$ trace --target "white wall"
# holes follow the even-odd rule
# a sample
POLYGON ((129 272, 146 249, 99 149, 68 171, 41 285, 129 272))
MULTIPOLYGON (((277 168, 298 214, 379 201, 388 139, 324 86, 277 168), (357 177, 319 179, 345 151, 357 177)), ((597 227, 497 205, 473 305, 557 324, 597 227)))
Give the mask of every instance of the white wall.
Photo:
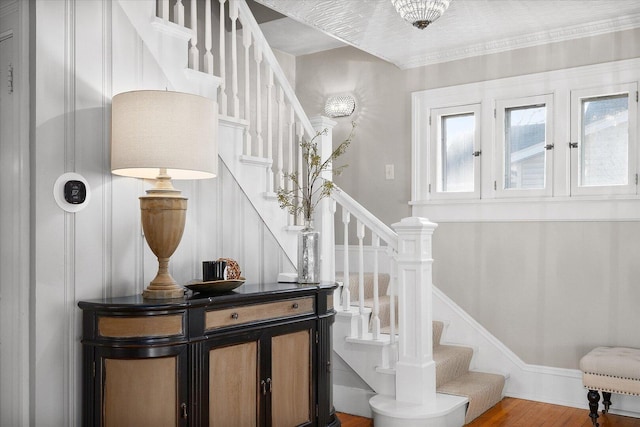
POLYGON ((29 247, 29 156, 28 101, 29 97, 28 76, 28 3, 10 0, 0 3, 0 79, 3 83, 0 87, 0 198, 0 278, 0 425, 27 425, 29 415, 28 397, 29 389, 29 361, 28 357, 29 341, 29 267, 28 263, 29 247), (13 75, 12 88, 8 85, 10 69, 13 75))
MULTIPOLYGON (((156 273, 157 262, 144 241, 141 231, 138 197, 144 193, 145 184, 137 180, 113 176, 110 172, 110 107, 112 95, 127 90, 149 88, 172 90, 162 71, 154 61, 117 2, 106 0, 35 0, 32 25, 35 29, 33 77, 32 200, 32 271, 31 396, 32 424, 39 426, 72 426, 80 424, 81 404, 81 311, 76 307, 79 300, 140 293, 156 273), (81 174, 88 180, 92 193, 91 203, 78 213, 66 213, 53 200, 53 184, 61 174, 72 171, 81 174)), ((280 249, 271 235, 260 223, 256 212, 221 164, 219 178, 197 182, 181 181, 174 183, 189 199, 188 219, 181 243, 171 260, 171 273, 180 284, 201 276, 201 261, 224 256, 237 259, 248 281, 273 280, 283 262, 280 249)))
MULTIPOLYGON (((637 300, 634 284, 639 272, 634 255, 640 252, 636 238, 639 226, 637 222, 611 222, 591 223, 568 221, 560 223, 533 222, 529 223, 443 223, 434 233, 434 283, 527 363, 577 369, 580 356, 592 346, 601 344, 640 345, 630 328, 640 320, 631 301, 637 300)), ((298 95, 304 108, 311 113, 321 109, 327 96, 338 92, 352 92, 356 97, 358 105, 352 118, 339 119, 334 134, 336 142, 348 132, 350 119, 358 122, 357 136, 344 158, 349 167, 336 180, 337 184, 388 225, 409 214, 411 191, 411 93, 415 91, 638 57, 640 53, 640 29, 626 31, 439 64, 403 71, 372 56, 350 47, 299 57, 296 66, 298 95), (395 164, 395 180, 385 180, 384 164, 395 164)), ((428 217, 428 208, 413 211, 428 217)))

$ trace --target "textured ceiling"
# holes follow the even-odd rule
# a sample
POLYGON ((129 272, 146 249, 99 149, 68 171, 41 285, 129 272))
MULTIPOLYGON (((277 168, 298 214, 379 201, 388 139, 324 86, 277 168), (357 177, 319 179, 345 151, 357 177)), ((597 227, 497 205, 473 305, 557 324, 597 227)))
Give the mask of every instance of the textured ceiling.
POLYGON ((390 0, 256 0, 256 1, 297 21, 296 26, 288 26, 289 19, 270 21, 265 29, 267 39, 279 38, 273 47, 297 55, 338 47, 344 42, 397 65, 404 69, 468 57, 640 27, 640 0, 454 0, 442 17, 424 30, 416 29, 400 18, 390 0), (325 46, 321 40, 330 41, 325 46))

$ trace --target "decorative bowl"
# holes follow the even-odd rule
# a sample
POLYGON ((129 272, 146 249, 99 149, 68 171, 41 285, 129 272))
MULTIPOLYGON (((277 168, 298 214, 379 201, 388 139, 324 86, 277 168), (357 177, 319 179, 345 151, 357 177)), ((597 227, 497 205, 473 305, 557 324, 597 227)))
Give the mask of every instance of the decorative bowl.
POLYGON ((219 280, 213 281, 208 281, 194 280, 189 282, 185 286, 190 289, 197 292, 225 292, 230 291, 238 287, 244 283, 246 279, 243 276, 238 279, 219 280))

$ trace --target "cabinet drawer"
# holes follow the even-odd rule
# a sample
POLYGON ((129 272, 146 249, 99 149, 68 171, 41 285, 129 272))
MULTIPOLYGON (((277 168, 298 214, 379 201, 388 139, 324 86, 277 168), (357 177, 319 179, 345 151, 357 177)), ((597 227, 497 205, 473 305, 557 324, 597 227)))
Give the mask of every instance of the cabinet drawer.
POLYGON ((236 325, 257 321, 268 320, 308 314, 313 314, 315 311, 313 297, 307 297, 271 303, 260 304, 219 310, 215 310, 207 312, 205 318, 205 329, 208 330, 236 325))
POLYGON ((183 335, 184 331, 182 314, 177 314, 173 315, 165 315, 138 317, 98 317, 98 333, 100 337, 121 338, 146 337, 157 337, 183 335))

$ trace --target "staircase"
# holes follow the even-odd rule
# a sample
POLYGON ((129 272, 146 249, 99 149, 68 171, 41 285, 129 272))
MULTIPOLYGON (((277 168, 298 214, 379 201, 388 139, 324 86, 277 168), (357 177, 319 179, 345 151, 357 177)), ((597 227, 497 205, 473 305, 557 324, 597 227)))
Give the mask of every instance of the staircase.
MULTIPOLYGON (((444 329, 442 322, 432 322, 431 237, 436 225, 421 218, 405 218, 391 229, 341 190, 318 206, 315 223, 321 230, 321 279, 342 281, 349 284, 335 293, 336 323, 334 329, 334 350, 378 395, 371 400, 376 426, 460 426, 476 417, 501 399, 505 376, 485 374, 469 370, 473 360, 473 349, 439 343, 444 329), (336 275, 334 267, 340 263, 335 254, 334 218, 341 220, 344 228, 344 274, 336 275), (358 261, 349 260, 349 236, 354 227, 359 249, 358 261), (371 274, 365 274, 364 254, 365 238, 373 256, 371 274), (385 271, 380 271, 380 255, 387 257, 385 271)), ((284 176, 302 168, 299 143, 327 129, 318 142, 321 157, 325 159, 332 152, 331 121, 321 117, 311 120, 307 117, 247 5, 244 0, 118 0, 118 4, 136 29, 145 46, 164 71, 169 89, 198 94, 217 100, 219 107, 219 157, 273 235, 288 266, 296 264, 296 235, 302 221, 279 209, 274 190, 286 185, 284 176), (193 16, 192 11, 205 12, 205 16, 193 16)))
MULTIPOLYGON (((505 375, 480 372, 470 370, 474 351, 471 347, 449 344, 442 344, 442 338, 445 327, 444 321, 433 321, 433 357, 436 367, 436 392, 468 398, 468 402, 465 418, 465 424, 469 423, 502 400, 505 381, 505 375)), ((380 329, 383 334, 388 334, 390 330, 390 297, 387 293, 391 275, 381 272, 378 277, 380 329)), ((374 303, 373 292, 374 275, 370 273, 364 273, 364 306, 372 310, 374 303)), ((359 298, 359 274, 349 274, 349 287, 352 305, 357 305, 359 298)), ((344 273, 340 272, 336 274, 339 278, 344 273)))

